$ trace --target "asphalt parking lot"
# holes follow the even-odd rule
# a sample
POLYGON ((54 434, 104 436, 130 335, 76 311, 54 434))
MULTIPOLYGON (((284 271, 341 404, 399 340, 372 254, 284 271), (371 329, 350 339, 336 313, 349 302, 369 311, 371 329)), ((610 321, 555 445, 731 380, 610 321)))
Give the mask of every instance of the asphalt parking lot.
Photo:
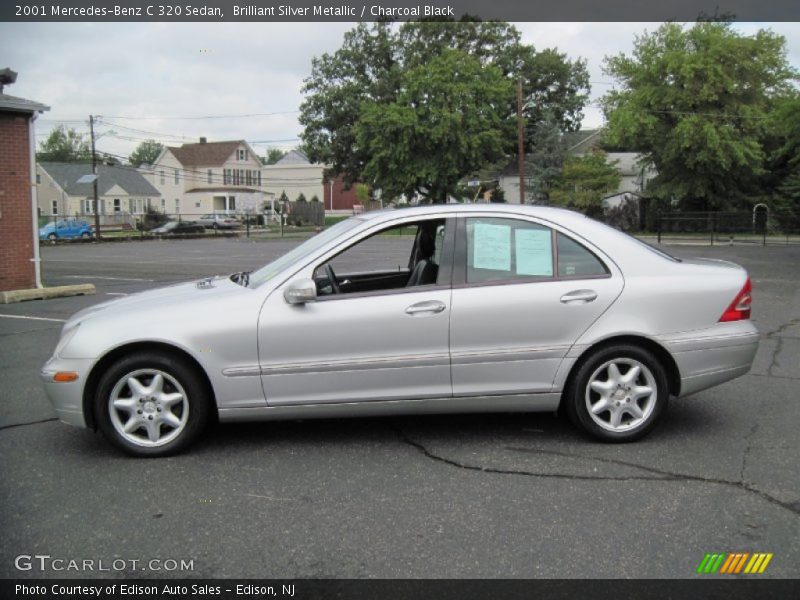
POLYGON ((55 345, 62 320, 83 307, 121 295, 202 276, 256 268, 296 244, 298 240, 253 242, 243 238, 43 247, 43 271, 46 284, 94 283, 98 295, 0 306, 0 532, 0 577, 173 576, 212 577, 367 578, 691 577, 706 552, 771 552, 775 555, 763 577, 800 577, 800 246, 668 247, 676 255, 724 258, 747 266, 754 283, 754 319, 763 336, 752 373, 722 386, 672 403, 662 425, 645 440, 629 445, 600 445, 581 436, 566 421, 549 414, 425 417, 285 422, 218 426, 186 454, 166 459, 142 460, 121 456, 97 434, 58 423, 39 383, 38 371, 55 345), (67 559, 194 560, 191 572, 138 572, 134 567, 103 573, 16 571, 13 558, 21 554, 43 554, 67 559))

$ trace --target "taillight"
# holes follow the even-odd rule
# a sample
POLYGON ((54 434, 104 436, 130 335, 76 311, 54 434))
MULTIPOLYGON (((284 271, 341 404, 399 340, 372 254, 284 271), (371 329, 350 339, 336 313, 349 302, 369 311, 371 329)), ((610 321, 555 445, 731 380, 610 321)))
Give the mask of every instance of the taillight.
POLYGON ((743 287, 720 317, 719 322, 727 322, 748 319, 750 319, 752 298, 751 294, 752 290, 752 286, 750 278, 748 277, 743 287))

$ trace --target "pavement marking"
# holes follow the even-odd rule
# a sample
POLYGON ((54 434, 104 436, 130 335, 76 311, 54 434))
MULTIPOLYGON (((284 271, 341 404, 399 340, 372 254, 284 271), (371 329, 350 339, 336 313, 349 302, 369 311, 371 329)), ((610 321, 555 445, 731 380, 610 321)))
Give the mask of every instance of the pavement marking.
POLYGON ((115 292, 107 292, 106 295, 117 296, 125 296, 129 295, 127 293, 115 292))
POLYGON ((55 322, 66 322, 66 319, 50 318, 20 315, 16 315, 0 314, 0 318, 22 319, 27 320, 33 320, 55 322))
POLYGON ((112 277, 104 276, 84 275, 65 275, 64 278, 79 279, 94 279, 103 280, 126 281, 152 282, 156 281, 153 279, 132 278, 112 277))

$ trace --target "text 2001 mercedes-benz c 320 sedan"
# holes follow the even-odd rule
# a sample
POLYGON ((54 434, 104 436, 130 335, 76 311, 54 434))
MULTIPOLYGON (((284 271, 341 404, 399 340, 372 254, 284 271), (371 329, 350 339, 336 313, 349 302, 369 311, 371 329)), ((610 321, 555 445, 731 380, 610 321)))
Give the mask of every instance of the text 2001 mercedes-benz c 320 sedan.
POLYGON ((163 288, 100 304, 77 313, 66 323, 52 358, 42 367, 41 378, 60 418, 67 423, 99 429, 114 445, 134 455, 157 456, 181 450, 198 437, 209 420, 231 421, 424 413, 563 410, 579 428, 606 442, 631 441, 649 432, 663 415, 669 396, 686 396, 748 372, 758 345, 758 332, 750 321, 751 285, 747 273, 735 264, 711 260, 677 260, 611 228, 573 212, 545 207, 435 205, 410 209, 369 213, 340 222, 259 270, 163 288))

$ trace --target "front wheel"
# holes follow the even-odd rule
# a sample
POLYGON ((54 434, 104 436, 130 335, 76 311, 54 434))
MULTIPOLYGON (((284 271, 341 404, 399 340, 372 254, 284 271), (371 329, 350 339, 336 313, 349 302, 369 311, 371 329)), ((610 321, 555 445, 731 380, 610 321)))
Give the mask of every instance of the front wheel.
POLYGON ((618 345, 601 349, 580 364, 565 393, 565 407, 570 418, 577 426, 598 439, 608 442, 625 442, 640 439, 654 428, 667 406, 669 394, 665 370, 652 353, 638 346, 618 345))
POLYGON ((95 412, 100 430, 111 443, 128 454, 143 457, 166 456, 183 450, 196 439, 208 423, 211 411, 211 399, 201 378, 194 367, 181 358, 159 353, 136 353, 123 358, 112 365, 101 378, 95 399, 95 412))

